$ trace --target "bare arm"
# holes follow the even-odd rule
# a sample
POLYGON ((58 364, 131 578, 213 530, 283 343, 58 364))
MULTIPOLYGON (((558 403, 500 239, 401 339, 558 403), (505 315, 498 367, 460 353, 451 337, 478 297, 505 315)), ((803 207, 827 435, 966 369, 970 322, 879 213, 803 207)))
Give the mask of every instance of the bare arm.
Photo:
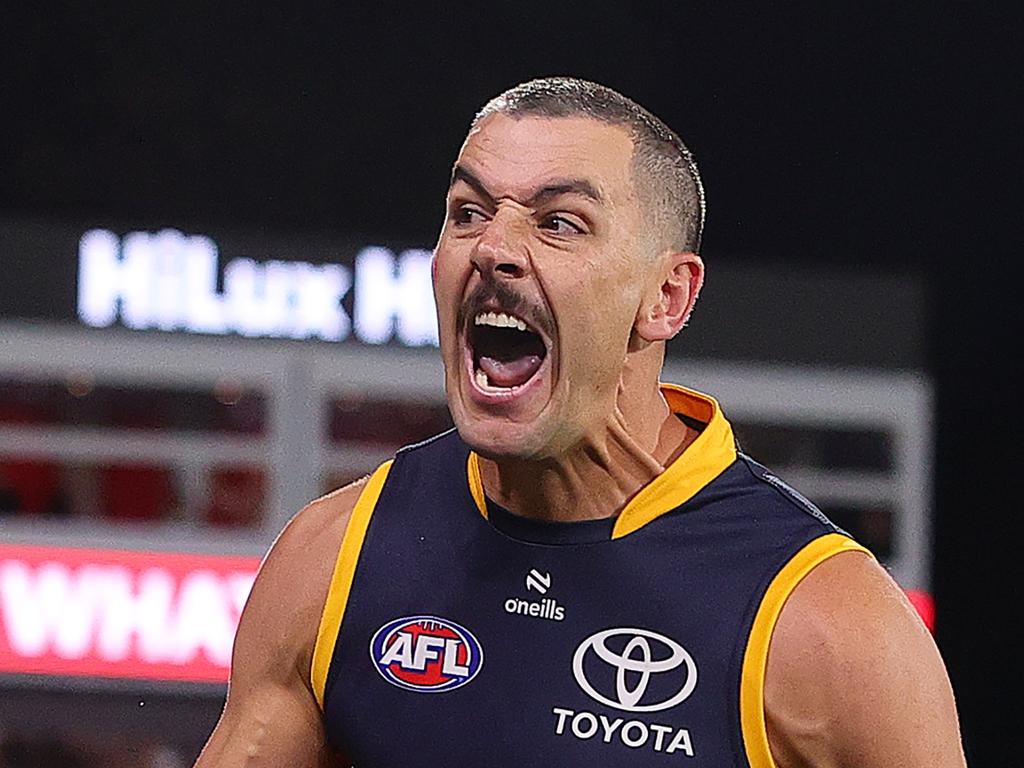
POLYGON ((838 554, 814 569, 794 591, 784 607, 771 640, 765 682, 765 705, 770 747, 779 768, 961 768, 965 766, 954 699, 946 671, 933 640, 904 595, 882 567, 860 552, 838 554))
POLYGON ((219 722, 197 762, 196 768, 259 768, 264 767, 317 768, 344 764, 340 755, 332 754, 325 741, 321 714, 310 686, 310 666, 321 612, 347 520, 363 485, 359 482, 309 505, 292 520, 276 541, 260 569, 236 634, 227 702, 219 722))

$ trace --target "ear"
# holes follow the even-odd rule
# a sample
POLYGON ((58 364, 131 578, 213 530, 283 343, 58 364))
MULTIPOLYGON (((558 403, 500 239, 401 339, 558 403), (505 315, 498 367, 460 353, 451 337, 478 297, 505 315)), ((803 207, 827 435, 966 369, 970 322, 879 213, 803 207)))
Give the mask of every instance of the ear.
POLYGON ((662 257, 662 268, 658 274, 660 284, 654 285, 645 296, 634 325, 636 333, 647 342, 666 341, 676 335, 688 320, 704 281, 704 266, 700 256, 691 252, 670 252, 662 257))

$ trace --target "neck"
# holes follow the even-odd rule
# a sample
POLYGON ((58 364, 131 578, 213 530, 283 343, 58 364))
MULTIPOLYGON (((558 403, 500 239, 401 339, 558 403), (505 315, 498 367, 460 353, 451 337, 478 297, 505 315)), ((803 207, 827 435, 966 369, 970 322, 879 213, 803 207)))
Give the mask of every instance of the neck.
POLYGON ((481 478, 488 497, 515 514, 536 519, 565 522, 605 518, 617 515, 640 489, 649 483, 683 452, 698 434, 673 415, 657 384, 657 371, 642 384, 625 372, 615 402, 606 420, 569 451, 556 457, 534 460, 505 459, 495 460, 480 459, 481 478))

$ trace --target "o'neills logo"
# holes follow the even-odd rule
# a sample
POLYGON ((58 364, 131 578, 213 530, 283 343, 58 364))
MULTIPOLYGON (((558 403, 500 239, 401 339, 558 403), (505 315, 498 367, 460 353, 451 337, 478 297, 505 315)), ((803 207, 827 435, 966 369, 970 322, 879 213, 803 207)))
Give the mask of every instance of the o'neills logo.
MULTIPOLYGON (((510 597, 502 604, 506 613, 555 621, 563 621, 565 617, 565 608, 559 605, 556 599, 548 597, 533 601, 514 597, 510 597)), ((546 595, 552 586, 552 578, 550 572, 543 572, 535 568, 529 571, 525 578, 525 585, 527 592, 536 592, 542 596, 546 595)))
POLYGON ((565 617, 564 607, 559 605, 555 599, 547 598, 537 601, 530 601, 518 598, 508 598, 504 604, 504 608, 507 613, 541 618, 556 621, 563 621, 565 617))

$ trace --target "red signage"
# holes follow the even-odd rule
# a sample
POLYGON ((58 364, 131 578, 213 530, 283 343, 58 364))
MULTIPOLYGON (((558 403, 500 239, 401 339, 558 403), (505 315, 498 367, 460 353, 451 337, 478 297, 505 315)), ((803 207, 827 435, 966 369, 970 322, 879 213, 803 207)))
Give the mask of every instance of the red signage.
POLYGON ((227 679, 234 634, 259 563, 259 558, 171 553, 0 545, 0 672, 224 683, 227 679))
POLYGON ((935 626, 935 607, 933 598, 930 593, 920 590, 907 590, 906 593, 910 601, 930 631, 934 632, 935 626))

